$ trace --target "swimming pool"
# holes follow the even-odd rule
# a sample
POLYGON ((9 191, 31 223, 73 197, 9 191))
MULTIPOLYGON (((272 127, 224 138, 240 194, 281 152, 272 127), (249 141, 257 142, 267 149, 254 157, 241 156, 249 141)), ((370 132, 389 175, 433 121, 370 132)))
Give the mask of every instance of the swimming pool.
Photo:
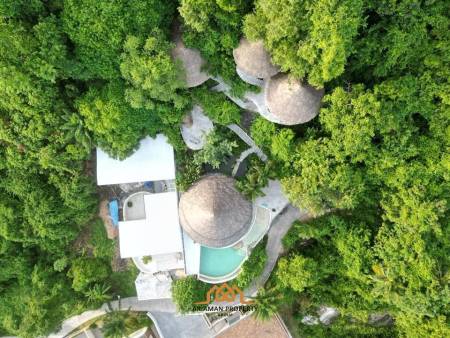
POLYGON ((218 249, 206 247, 202 246, 200 254, 200 274, 209 277, 215 278, 219 277, 223 277, 231 273, 237 269, 241 264, 245 260, 246 256, 245 250, 240 249, 228 248, 222 248, 218 249))

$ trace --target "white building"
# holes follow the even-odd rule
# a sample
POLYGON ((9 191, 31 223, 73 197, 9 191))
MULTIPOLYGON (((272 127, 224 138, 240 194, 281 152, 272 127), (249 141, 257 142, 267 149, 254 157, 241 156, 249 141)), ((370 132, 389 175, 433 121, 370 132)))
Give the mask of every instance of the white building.
POLYGON ((101 149, 97 147, 97 185, 107 185, 128 183, 152 181, 169 180, 175 179, 175 165, 173 148, 167 141, 166 135, 158 134, 155 138, 147 137, 142 140, 137 150, 129 157, 121 161, 111 157, 101 149))
POLYGON ((141 272, 136 281, 136 288, 139 299, 160 298, 170 297, 171 276, 166 272, 173 270, 184 270, 183 248, 182 235, 178 217, 178 195, 175 188, 175 171, 174 150, 163 134, 159 134, 154 138, 148 137, 142 140, 137 150, 130 156, 123 160, 118 160, 111 157, 101 149, 97 148, 97 185, 120 185, 133 184, 139 187, 137 183, 152 182, 153 191, 143 190, 131 194, 122 203, 123 220, 119 222, 119 235, 120 257, 125 258, 131 258, 141 272))

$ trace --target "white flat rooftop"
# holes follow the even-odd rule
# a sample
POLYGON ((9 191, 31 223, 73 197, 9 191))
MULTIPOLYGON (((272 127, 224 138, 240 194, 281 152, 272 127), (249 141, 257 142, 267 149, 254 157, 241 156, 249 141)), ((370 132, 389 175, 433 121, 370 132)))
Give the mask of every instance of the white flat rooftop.
POLYGON ((113 158, 99 148, 97 148, 97 185, 106 185, 128 183, 165 180, 175 179, 175 171, 174 152, 173 148, 167 141, 166 135, 158 134, 155 138, 147 137, 141 140, 138 150, 126 159, 121 161, 113 158))
POLYGON ((183 252, 182 238, 178 215, 178 200, 177 191, 172 192, 167 192, 144 195, 145 211, 146 218, 142 220, 125 221, 119 222, 119 230, 120 254, 122 258, 138 257, 179 252, 183 252))

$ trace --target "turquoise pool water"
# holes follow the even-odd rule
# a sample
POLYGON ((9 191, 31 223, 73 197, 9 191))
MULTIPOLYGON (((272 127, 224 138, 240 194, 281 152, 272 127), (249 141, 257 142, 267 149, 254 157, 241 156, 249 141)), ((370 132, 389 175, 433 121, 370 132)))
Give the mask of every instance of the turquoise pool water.
POLYGON ((200 274, 211 277, 219 277, 224 276, 234 271, 241 263, 245 258, 245 253, 241 250, 230 248, 217 249, 205 247, 201 246, 200 263, 200 274))

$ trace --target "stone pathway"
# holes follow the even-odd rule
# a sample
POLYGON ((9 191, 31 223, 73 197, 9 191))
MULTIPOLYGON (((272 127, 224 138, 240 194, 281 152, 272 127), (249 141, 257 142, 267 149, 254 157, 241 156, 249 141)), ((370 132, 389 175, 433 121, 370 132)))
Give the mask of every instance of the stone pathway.
POLYGON ((241 153, 240 157, 236 160, 235 164, 232 171, 232 177, 235 177, 237 172, 239 169, 241 163, 251 154, 256 152, 255 148, 251 147, 241 153))
POLYGON ((231 94, 231 87, 223 81, 223 79, 219 77, 215 78, 212 78, 219 84, 212 88, 213 91, 222 92, 232 101, 240 107, 245 110, 257 111, 257 108, 253 102, 249 100, 245 99, 243 100, 239 98, 232 95, 231 94))
MULTIPOLYGON (((121 300, 121 309, 125 310, 129 309, 133 311, 160 311, 175 314, 176 310, 175 304, 169 299, 138 301, 137 297, 129 297, 121 300)), ((67 319, 62 323, 61 328, 57 333, 51 334, 47 338, 60 338, 64 337, 69 333, 90 320, 105 314, 108 308, 106 302, 101 308, 91 311, 86 311, 79 315, 67 319)), ((110 302, 113 309, 118 309, 118 300, 110 302)))
POLYGON ((267 157, 246 132, 236 124, 231 124, 226 126, 234 132, 248 145, 252 148, 253 148, 255 152, 261 160, 265 162, 267 161, 267 157))
POLYGON ((289 204, 283 212, 278 215, 272 223, 271 227, 268 233, 268 239, 266 247, 266 250, 268 257, 266 264, 262 273, 251 285, 245 292, 247 296, 255 296, 259 288, 263 287, 269 278, 271 273, 275 266, 279 256, 283 252, 282 239, 286 234, 295 220, 305 220, 311 217, 307 212, 301 211, 297 208, 289 204))

